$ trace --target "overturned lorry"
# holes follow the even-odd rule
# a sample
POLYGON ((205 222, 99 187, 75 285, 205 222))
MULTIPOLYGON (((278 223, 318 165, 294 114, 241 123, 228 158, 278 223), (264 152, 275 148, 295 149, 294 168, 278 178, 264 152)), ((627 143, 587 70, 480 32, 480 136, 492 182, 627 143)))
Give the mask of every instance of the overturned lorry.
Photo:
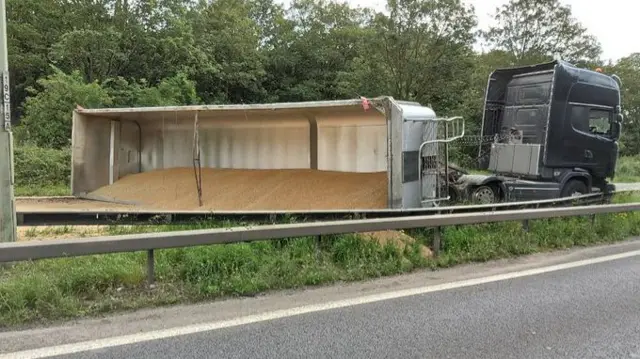
POLYGON ((163 210, 203 210, 216 212, 405 209, 428 207, 468 200, 482 203, 544 199, 607 189, 606 178, 614 175, 622 118, 620 104, 620 85, 616 78, 558 61, 535 66, 497 70, 490 75, 486 93, 479 156, 479 167, 492 173, 487 175, 472 174, 448 162, 450 145, 464 136, 464 120, 459 117, 440 118, 429 107, 388 97, 370 99, 241 105, 216 105, 138 108, 78 109, 73 115, 72 160, 72 193, 77 197, 128 204, 163 210))

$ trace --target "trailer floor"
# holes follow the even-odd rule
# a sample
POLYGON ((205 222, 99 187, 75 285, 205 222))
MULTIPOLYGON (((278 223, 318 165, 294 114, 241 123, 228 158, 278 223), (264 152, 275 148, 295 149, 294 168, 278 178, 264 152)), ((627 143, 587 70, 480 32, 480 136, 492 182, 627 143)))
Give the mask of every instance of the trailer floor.
POLYGON ((88 212, 94 212, 107 211, 112 212, 138 210, 151 210, 151 208, 146 208, 142 206, 127 205, 121 204, 67 197, 57 198, 54 197, 50 198, 16 198, 16 212, 29 212, 46 211, 48 212, 74 210, 72 211, 80 211, 84 210, 88 212))

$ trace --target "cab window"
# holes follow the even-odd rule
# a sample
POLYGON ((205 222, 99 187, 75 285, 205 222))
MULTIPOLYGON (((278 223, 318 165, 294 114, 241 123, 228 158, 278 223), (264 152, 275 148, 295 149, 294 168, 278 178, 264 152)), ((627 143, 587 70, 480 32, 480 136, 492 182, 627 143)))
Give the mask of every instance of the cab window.
POLYGON ((589 112, 589 132, 599 135, 609 135, 611 128, 611 119, 612 113, 609 111, 598 109, 591 109, 589 112))
POLYGON ((572 107, 571 122, 573 127, 578 131, 595 135, 604 136, 610 136, 611 132, 611 126, 613 111, 611 110, 599 108, 594 108, 584 105, 575 105, 572 107))

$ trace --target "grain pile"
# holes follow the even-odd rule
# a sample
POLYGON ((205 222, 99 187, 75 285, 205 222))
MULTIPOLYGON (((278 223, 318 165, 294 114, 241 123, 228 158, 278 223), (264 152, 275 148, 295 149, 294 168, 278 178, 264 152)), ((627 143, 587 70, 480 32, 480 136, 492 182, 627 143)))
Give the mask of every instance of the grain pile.
POLYGON ((80 225, 76 226, 21 226, 17 228, 17 236, 18 241, 43 240, 68 239, 74 239, 99 236, 108 235, 108 226, 87 226, 80 225))
POLYGON ((279 210, 321 210, 344 209, 374 209, 387 207, 387 172, 364 173, 323 171, 304 169, 255 170, 202 168, 202 190, 203 206, 199 208, 193 168, 174 168, 163 170, 157 170, 126 176, 111 185, 103 187, 90 194, 113 200, 135 201, 141 206, 171 210, 216 210, 220 211, 279 210))
MULTIPOLYGON (((386 231, 369 232, 359 233, 363 238, 375 241, 381 245, 384 246, 389 243, 395 246, 399 251, 403 252, 407 245, 411 245, 415 243, 415 239, 412 237, 401 231, 388 230, 386 231)), ((433 252, 427 247, 421 244, 419 246, 420 253, 423 258, 429 258, 433 256, 433 252)))

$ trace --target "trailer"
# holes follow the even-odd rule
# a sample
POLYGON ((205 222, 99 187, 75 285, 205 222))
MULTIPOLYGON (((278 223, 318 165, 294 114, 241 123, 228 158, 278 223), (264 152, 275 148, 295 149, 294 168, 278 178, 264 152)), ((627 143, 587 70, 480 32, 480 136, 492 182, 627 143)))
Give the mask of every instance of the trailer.
POLYGON ((371 209, 405 209, 437 206, 450 199, 449 189, 454 180, 448 166, 448 145, 464 135, 464 121, 461 117, 439 118, 430 107, 385 96, 379 98, 287 103, 91 109, 75 109, 72 121, 72 193, 74 197, 166 210, 204 209, 210 211, 320 210, 371 209), (353 199, 352 193, 358 193, 359 199, 353 199))

